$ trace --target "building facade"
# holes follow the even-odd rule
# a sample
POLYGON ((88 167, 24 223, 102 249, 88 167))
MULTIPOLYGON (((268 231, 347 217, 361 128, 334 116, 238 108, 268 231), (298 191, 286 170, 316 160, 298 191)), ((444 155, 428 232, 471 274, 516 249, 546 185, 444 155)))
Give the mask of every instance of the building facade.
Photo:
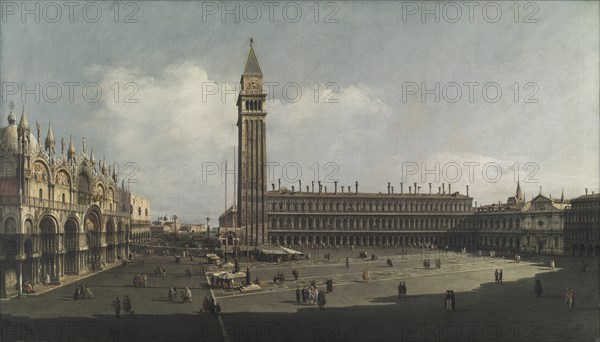
POLYGON ((104 160, 97 162, 93 152, 86 149, 84 137, 81 150, 77 152, 71 139, 67 147, 61 138, 59 151, 50 125, 43 143, 41 139, 41 126, 36 123, 37 135, 32 132, 24 108, 18 126, 11 102, 8 126, 0 128, 0 277, 0 296, 9 297, 21 293, 23 284, 29 283, 35 286, 44 282, 60 283, 65 275, 80 274, 99 269, 127 255, 132 232, 130 228, 132 209, 129 200, 132 196, 118 185, 117 171, 104 160))
POLYGON ((388 194, 359 193, 357 187, 355 192, 336 192, 331 193, 321 192, 295 192, 284 189, 279 191, 268 191, 268 213, 270 243, 286 245, 315 244, 356 246, 382 245, 425 246, 456 243, 465 244, 473 243, 467 235, 463 239, 451 240, 446 232, 453 229, 466 228, 467 220, 473 214, 472 199, 457 192, 450 194, 386 193, 388 194))
POLYGON ((565 228, 565 243, 568 254, 573 256, 586 257, 596 257, 600 256, 600 194, 587 194, 571 200, 571 207, 566 211, 565 228))

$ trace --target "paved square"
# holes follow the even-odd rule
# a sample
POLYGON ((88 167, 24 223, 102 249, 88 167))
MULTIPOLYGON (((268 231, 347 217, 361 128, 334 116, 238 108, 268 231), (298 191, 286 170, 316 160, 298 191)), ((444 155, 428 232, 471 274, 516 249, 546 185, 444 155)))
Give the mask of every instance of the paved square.
POLYGON ((173 257, 148 256, 144 266, 133 263, 126 268, 117 267, 46 293, 2 302, 2 341, 222 341, 362 341, 367 340, 390 341, 594 341, 598 336, 598 265, 590 264, 586 273, 579 272, 576 258, 556 258, 557 269, 551 270, 545 266, 548 258, 523 258, 520 263, 502 258, 486 258, 454 253, 442 254, 442 269, 423 269, 422 257, 433 259, 441 256, 430 250, 425 254, 414 250, 403 256, 398 248, 371 248, 366 251, 379 255, 378 261, 358 258, 359 249, 343 248, 339 250, 310 251, 312 259, 277 263, 254 263, 250 265, 251 278, 260 278, 262 290, 248 292, 214 289, 213 293, 222 307, 221 317, 227 333, 222 340, 218 316, 200 312, 202 298, 210 294, 198 263, 185 260, 176 265, 173 257), (296 286, 305 287, 314 278, 319 289, 325 290, 325 279, 333 279, 333 292, 326 295, 327 303, 324 311, 313 305, 296 303, 296 286), (193 303, 185 304, 168 302, 168 288, 172 283, 179 288, 190 287, 194 295, 193 303), (117 295, 122 299, 125 294, 131 298, 134 315, 117 319, 110 304, 117 295), (75 302, 72 297, 74 286, 84 284, 92 288, 96 298, 75 302), (567 286, 576 290, 576 307, 573 311, 564 309, 564 294, 567 286), (442 301, 447 288, 456 292, 456 311, 446 311, 442 301), (148 273, 148 288, 136 288, 132 285, 134 274, 148 273), (408 298, 397 298, 398 281, 406 281, 408 298), (542 281, 543 295, 538 299, 533 292, 534 278, 542 281), (168 272, 165 277, 153 276, 153 268, 163 264, 168 272), (494 283, 494 269, 503 269, 503 284, 494 283), (283 284, 273 284, 273 278, 278 272, 284 272, 286 279, 283 284), (368 282, 362 281, 362 271, 369 269, 372 277, 368 282), (300 273, 298 281, 293 280, 291 271, 295 267, 300 273), (184 270, 189 267, 192 271, 192 278, 185 277, 184 270), (331 253, 330 261, 323 260, 323 252, 331 253), (386 265, 388 255, 393 261, 393 268, 386 265), (344 263, 349 256, 349 267, 344 263))

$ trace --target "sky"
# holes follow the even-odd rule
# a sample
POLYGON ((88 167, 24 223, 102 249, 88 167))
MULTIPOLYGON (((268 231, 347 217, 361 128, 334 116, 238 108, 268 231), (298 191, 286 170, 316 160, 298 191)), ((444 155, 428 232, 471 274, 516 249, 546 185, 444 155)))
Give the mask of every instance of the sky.
POLYGON ((73 137, 78 153, 84 136, 88 152, 92 147, 96 156, 118 164, 120 179, 130 184, 131 190, 152 200, 152 217, 175 214, 185 223, 204 223, 209 216, 212 224, 233 200, 232 165, 237 136, 237 91, 248 53, 250 37, 268 88, 267 142, 268 182, 288 187, 320 181, 332 191, 335 181, 346 189, 358 180, 360 192, 387 192, 388 181, 398 193, 402 181, 405 193, 415 182, 423 194, 451 183, 453 191, 467 192, 480 205, 504 201, 515 192, 518 180, 528 200, 542 191, 545 196, 573 198, 599 189, 599 2, 427 2, 262 2, 137 1, 123 2, 69 2, 1 1, 0 43, 1 125, 5 127, 9 101, 14 101, 18 118, 24 103, 31 127, 38 120, 42 126, 42 140, 50 122, 56 139, 73 137), (224 172, 225 160, 231 170, 224 172))

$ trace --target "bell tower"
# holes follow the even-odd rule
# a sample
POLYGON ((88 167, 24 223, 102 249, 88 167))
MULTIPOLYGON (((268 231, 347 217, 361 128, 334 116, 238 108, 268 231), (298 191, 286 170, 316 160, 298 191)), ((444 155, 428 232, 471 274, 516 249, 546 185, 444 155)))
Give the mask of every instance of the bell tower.
POLYGON ((257 58, 253 49, 253 42, 251 38, 250 47, 244 72, 241 77, 241 89, 237 100, 238 114, 238 144, 239 148, 238 159, 239 169, 238 173, 237 208, 237 218, 238 226, 246 230, 246 244, 255 245, 268 242, 268 231, 266 215, 266 135, 265 120, 267 113, 265 109, 266 95, 263 90, 263 76, 257 58))

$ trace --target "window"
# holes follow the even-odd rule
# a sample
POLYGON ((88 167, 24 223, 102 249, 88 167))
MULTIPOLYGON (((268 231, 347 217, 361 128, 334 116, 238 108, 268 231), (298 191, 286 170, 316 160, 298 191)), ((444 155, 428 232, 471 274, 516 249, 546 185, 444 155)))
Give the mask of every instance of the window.
POLYGON ((62 197, 62 202, 65 203, 65 195, 63 192, 62 197))
POLYGON ((39 189, 39 198, 40 200, 43 199, 43 190, 41 189, 39 189))
POLYGON ((141 207, 138 207, 138 216, 141 216, 141 207))

